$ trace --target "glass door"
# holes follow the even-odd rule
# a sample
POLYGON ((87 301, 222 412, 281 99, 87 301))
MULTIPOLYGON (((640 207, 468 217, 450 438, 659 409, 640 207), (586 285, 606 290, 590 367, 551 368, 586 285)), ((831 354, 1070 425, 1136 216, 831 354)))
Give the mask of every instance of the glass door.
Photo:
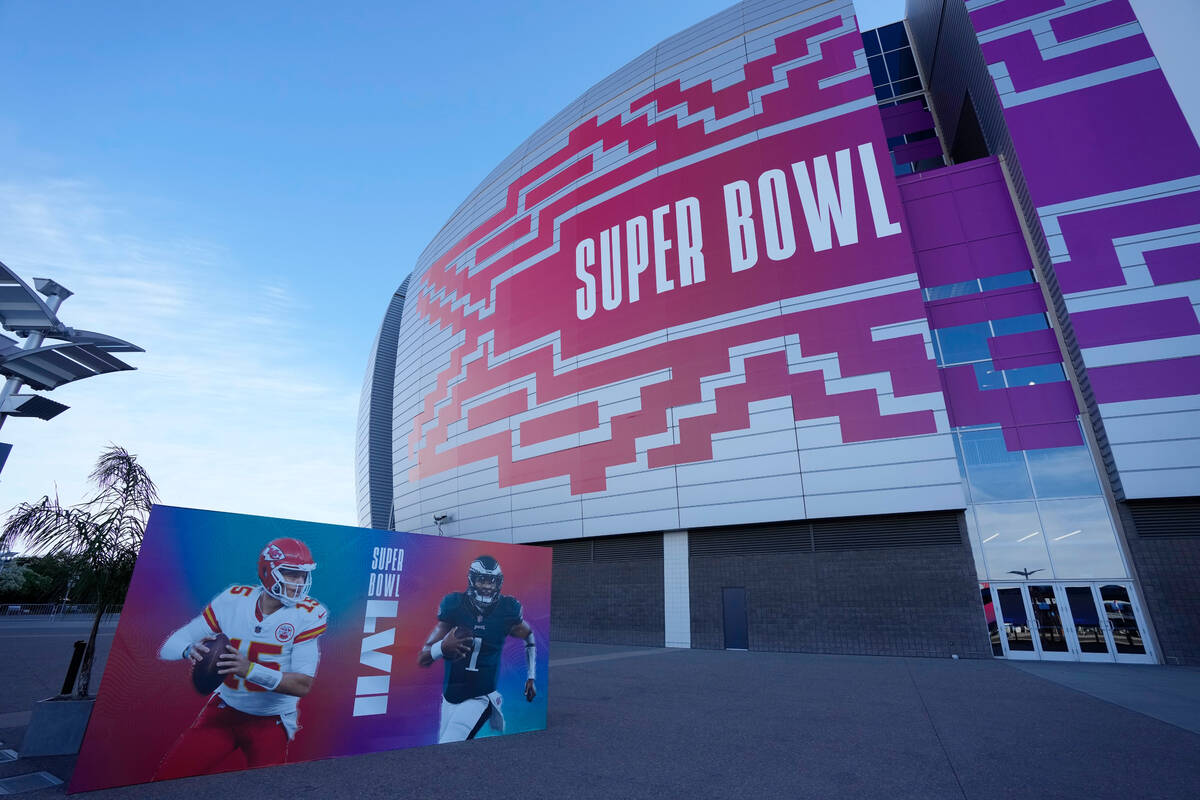
POLYGON ((1001 641, 1005 656, 1013 659, 1038 660, 1040 656, 1032 626, 1032 614, 1027 604, 1027 599, 1022 586, 994 586, 1000 612, 1001 641))
POLYGON ((1099 582, 1091 583, 1054 582, 1045 584, 982 585, 982 599, 995 654, 1014 659, 1141 663, 1157 663, 1150 644, 1143 636, 1144 621, 1131 596, 1131 585, 1099 582), (992 605, 993 596, 998 608, 992 605))
POLYGON ((1094 588, 1102 604, 1104 611, 1104 624, 1117 661, 1131 663, 1157 663, 1147 640, 1143 639, 1142 631, 1144 627, 1140 612, 1131 599, 1128 586, 1120 584, 1096 584, 1094 588))
POLYGON ((1068 640, 1058 602, 1058 598, 1053 585, 1030 585, 1023 587, 1028 594, 1033 615, 1034 627, 1043 660, 1075 660, 1076 656, 1068 640))
POLYGON ((1074 637, 1080 661, 1110 662, 1114 660, 1112 640, 1107 631, 1107 625, 1099 610, 1102 606, 1097 601, 1094 585, 1065 585, 1060 587, 1066 597, 1071 623, 1069 627, 1074 637))

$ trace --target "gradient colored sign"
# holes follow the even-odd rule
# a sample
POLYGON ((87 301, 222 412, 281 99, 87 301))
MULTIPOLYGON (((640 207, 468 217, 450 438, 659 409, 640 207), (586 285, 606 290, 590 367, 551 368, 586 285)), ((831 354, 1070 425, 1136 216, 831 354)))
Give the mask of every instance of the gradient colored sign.
MULTIPOLYGON (((297 701, 298 726, 287 743, 284 761, 288 763, 437 743, 443 710, 443 681, 448 661, 420 667, 417 659, 448 600, 461 601, 471 563, 487 554, 503 568, 500 604, 477 615, 481 626, 502 609, 512 615, 515 597, 536 644, 535 697, 526 702, 527 642, 501 633, 497 677, 505 734, 545 729, 550 625, 551 554, 549 549, 158 506, 153 512, 69 791, 87 791, 181 775, 179 764, 205 761, 204 747, 219 752, 227 739, 238 743, 217 761, 191 775, 242 769, 262 754, 253 750, 258 728, 286 729, 297 721, 230 711, 220 695, 203 695, 193 686, 190 661, 162 651, 174 633, 198 618, 226 629, 241 651, 280 652, 289 643, 316 642, 320 652, 309 690, 297 701), (308 597, 282 617, 253 615, 262 586, 257 568, 262 552, 281 539, 300 540, 316 560, 308 597), (239 619, 256 629, 244 642, 236 636, 239 619)), ((499 733, 487 720, 472 738, 499 733)), ((272 666, 268 656, 250 670, 272 666)), ((261 705, 268 691, 249 698, 261 705)))

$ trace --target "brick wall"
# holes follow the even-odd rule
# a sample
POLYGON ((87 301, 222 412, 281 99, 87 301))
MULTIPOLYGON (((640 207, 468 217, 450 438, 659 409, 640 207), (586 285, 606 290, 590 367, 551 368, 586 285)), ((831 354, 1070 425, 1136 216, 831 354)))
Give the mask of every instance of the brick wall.
POLYGON ((664 645, 664 577, 661 533, 641 536, 606 537, 599 539, 572 540, 554 544, 551 620, 552 637, 560 641, 657 646, 664 645))
POLYGON ((773 552, 706 555, 689 557, 693 648, 723 648, 722 587, 743 586, 747 589, 749 649, 875 655, 947 657, 953 653, 972 658, 991 658, 972 558, 965 540, 956 545, 898 547, 807 552, 773 552))
POLYGON ((1165 663, 1200 666, 1200 501, 1195 498, 1179 498, 1119 504, 1130 550, 1136 567, 1148 613, 1153 622, 1165 663))

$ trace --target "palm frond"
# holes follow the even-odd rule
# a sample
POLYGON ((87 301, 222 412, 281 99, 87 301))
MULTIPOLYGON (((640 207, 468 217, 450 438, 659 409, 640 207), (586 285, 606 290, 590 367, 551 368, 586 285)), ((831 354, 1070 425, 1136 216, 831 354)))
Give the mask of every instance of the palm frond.
POLYGON ((57 500, 45 496, 37 503, 22 503, 16 507, 6 521, 4 529, 0 536, 0 543, 7 548, 20 544, 36 552, 58 555, 84 555, 100 538, 95 521, 86 510, 76 507, 62 507, 57 500))
POLYGON ((102 453, 89 477, 101 489, 90 504, 113 511, 119 516, 146 514, 158 499, 157 488, 146 470, 137 460, 137 456, 118 446, 112 445, 102 453))

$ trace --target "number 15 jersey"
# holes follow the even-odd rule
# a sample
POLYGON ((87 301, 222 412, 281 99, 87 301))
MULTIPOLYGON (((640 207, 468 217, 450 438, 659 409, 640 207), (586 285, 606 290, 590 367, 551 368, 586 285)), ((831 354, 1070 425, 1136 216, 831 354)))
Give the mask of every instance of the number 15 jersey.
MULTIPOLYGON (((230 644, 251 662, 266 668, 315 676, 319 659, 317 638, 327 630, 328 612, 315 598, 308 598, 292 607, 284 606, 266 617, 259 611, 259 600, 264 591, 261 586, 234 585, 213 598, 200 615, 170 637, 160 653, 161 658, 181 658, 187 646, 215 633, 224 633, 230 640, 230 644)), ((224 683, 215 691, 225 703, 236 710, 255 715, 293 717, 299 697, 271 691, 234 675, 227 675, 224 683)))

